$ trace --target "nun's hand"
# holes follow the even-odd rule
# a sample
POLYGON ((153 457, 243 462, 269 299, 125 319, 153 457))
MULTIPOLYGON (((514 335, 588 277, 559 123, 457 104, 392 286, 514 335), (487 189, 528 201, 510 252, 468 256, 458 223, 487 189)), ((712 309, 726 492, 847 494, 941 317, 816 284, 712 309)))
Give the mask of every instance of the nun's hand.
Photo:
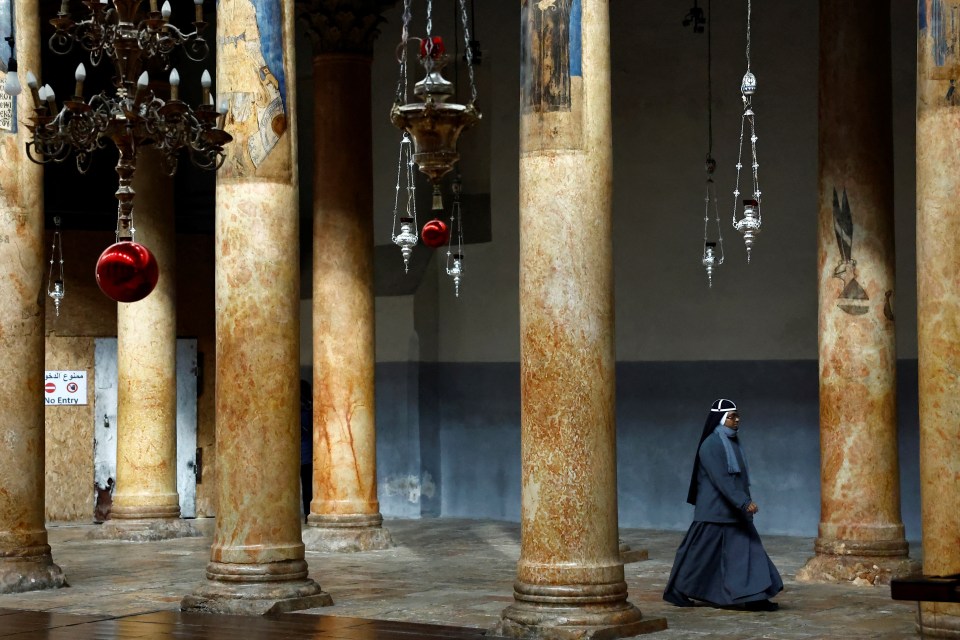
POLYGON ((747 505, 746 510, 746 512, 751 515, 756 514, 759 510, 758 506, 753 502, 752 501, 747 505))

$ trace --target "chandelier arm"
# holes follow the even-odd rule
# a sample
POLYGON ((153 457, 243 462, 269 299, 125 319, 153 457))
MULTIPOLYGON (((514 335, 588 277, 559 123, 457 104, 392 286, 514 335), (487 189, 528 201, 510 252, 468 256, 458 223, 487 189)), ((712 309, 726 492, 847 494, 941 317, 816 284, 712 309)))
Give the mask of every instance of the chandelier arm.
POLYGON ((70 53, 73 49, 76 40, 69 31, 62 31, 58 29, 48 40, 48 46, 53 53, 60 55, 65 55, 70 53))

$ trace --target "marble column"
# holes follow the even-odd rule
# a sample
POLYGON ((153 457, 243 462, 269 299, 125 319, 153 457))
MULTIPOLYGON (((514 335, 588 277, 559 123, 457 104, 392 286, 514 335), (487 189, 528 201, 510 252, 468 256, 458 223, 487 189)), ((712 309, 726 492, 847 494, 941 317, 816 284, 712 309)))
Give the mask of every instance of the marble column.
POLYGON ((392 547, 390 535, 383 526, 377 496, 375 401, 375 324, 373 282, 373 196, 371 82, 372 51, 382 9, 394 3, 390 0, 316 0, 298 3, 298 10, 313 42, 314 135, 313 322, 313 497, 303 537, 308 550, 357 551, 392 547))
POLYGON ((98 536, 139 541, 201 535, 189 522, 181 520, 177 484, 177 436, 175 246, 173 181, 162 167, 160 153, 152 147, 139 149, 134 179, 136 240, 149 248, 157 259, 160 275, 155 291, 139 302, 118 304, 118 381, 116 486, 110 520, 102 526, 98 536))
MULTIPOLYGON (((3 451, 0 463, 0 594, 65 586, 65 580, 60 568, 53 562, 44 520, 44 339, 46 270, 43 201, 43 169, 28 160, 24 149, 30 134, 23 125, 15 124, 16 131, 0 130, 0 223, 0 330, 0 368, 6 377, 0 388, 0 440, 3 451)), ((18 0, 14 28, 21 83, 27 70, 40 71, 40 25, 37 0, 18 0)), ((24 119, 35 108, 30 91, 25 89, 15 100, 15 121, 24 119)))
MULTIPOLYGON (((930 575, 960 574, 960 464, 960 344, 960 174, 956 169, 960 164, 960 99, 954 89, 960 78, 960 50, 951 43, 945 43, 935 17, 940 2, 921 0, 919 7, 917 90, 917 279, 920 441, 920 468, 922 519, 923 573, 930 575)), ((960 638, 960 603, 922 603, 923 625, 927 637, 960 638)))
POLYGON ((853 581, 886 584, 892 578, 908 574, 912 571, 901 518, 897 433, 896 354, 893 298, 895 283, 890 12, 877 10, 872 0, 856 0, 840 3, 820 0, 819 127, 819 216, 818 220, 820 421, 821 445, 821 515, 814 556, 798 574, 798 580, 814 582, 853 581))
POLYGON ((217 97, 229 105, 225 129, 235 137, 226 148, 226 161, 218 173, 216 192, 216 401, 217 519, 206 583, 180 603, 183 609, 240 614, 268 614, 333 604, 329 596, 309 577, 301 534, 299 477, 299 221, 293 2, 277 0, 220 0, 217 9, 217 97))
POLYGON ((665 619, 646 618, 629 602, 623 564, 619 554, 616 467, 614 313, 611 219, 612 165, 608 0, 563 1, 549 7, 531 0, 521 2, 521 31, 526 55, 521 62, 520 203, 521 430, 522 484, 521 547, 512 605, 505 609, 494 632, 520 638, 624 638, 666 628, 665 619))

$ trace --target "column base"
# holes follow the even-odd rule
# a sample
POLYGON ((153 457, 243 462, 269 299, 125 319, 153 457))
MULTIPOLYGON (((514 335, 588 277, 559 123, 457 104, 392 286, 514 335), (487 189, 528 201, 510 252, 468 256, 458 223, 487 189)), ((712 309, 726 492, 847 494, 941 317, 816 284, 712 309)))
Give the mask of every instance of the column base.
POLYGON ((921 573, 921 563, 905 556, 899 557, 843 555, 823 554, 819 553, 809 559, 796 575, 797 581, 808 583, 852 583, 858 586, 888 586, 892 579, 906 577, 921 573))
POLYGON ((302 559, 270 563, 246 565, 212 562, 207 565, 207 582, 200 586, 195 593, 184 597, 181 602, 181 610, 236 615, 270 615, 333 605, 333 599, 315 582, 307 577, 307 564, 302 559))
MULTIPOLYGON (((960 639, 960 605, 945 603, 923 603, 922 630, 924 637, 937 638, 960 639), (944 611, 947 607, 951 608, 951 614, 944 611)), ((919 634, 921 630, 919 619, 916 628, 919 634)))
POLYGON ((103 540, 118 540, 136 542, 147 542, 192 537, 200 537, 204 535, 191 521, 178 519, 110 519, 88 535, 88 539, 103 540))
POLYGON ((490 631, 491 635, 498 635, 510 638, 557 640, 603 640, 629 637, 668 629, 666 618, 644 618, 639 609, 627 602, 617 604, 574 607, 517 602, 505 609, 499 622, 490 631))
POLYGON ((0 594, 19 593, 47 589, 59 588, 68 586, 64 575, 60 567, 53 562, 51 554, 47 553, 42 555, 21 557, 21 556, 0 557, 0 594))
POLYGON ((307 551, 336 552, 354 552, 389 549, 394 546, 388 530, 382 527, 382 516, 378 514, 330 515, 309 514, 307 526, 302 531, 303 542, 307 551))
POLYGON ((199 589, 195 594, 185 596, 181 601, 180 610, 187 611, 235 615, 264 616, 329 606, 334 605, 330 595, 322 591, 314 581, 307 579, 290 584, 276 585, 208 585, 199 589))

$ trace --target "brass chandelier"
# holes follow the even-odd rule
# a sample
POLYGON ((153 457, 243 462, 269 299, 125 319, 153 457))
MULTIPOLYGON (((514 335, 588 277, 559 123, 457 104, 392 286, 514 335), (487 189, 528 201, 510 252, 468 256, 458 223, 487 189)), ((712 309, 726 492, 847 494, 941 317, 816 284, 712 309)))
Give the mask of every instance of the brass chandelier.
POLYGON ((69 0, 62 0, 59 13, 50 21, 56 31, 49 40, 50 49, 57 54, 69 54, 77 44, 88 53, 95 68, 106 58, 114 65, 113 93, 100 92, 87 99, 82 94, 87 71, 82 63, 77 67, 75 93, 59 105, 50 85, 41 85, 31 72, 26 77, 36 105, 28 127, 33 137, 27 144, 27 155, 36 163, 63 162, 74 153, 79 171, 84 174, 92 163, 91 154, 112 140, 120 155, 116 170, 119 176, 117 241, 133 241, 132 217, 134 193, 131 185, 136 166, 137 148, 152 145, 161 151, 165 170, 172 176, 176 171, 179 152, 185 150, 194 166, 217 170, 225 160, 223 146, 233 139, 223 128, 227 105, 214 106, 210 89, 212 82, 208 71, 202 78, 203 100, 195 109, 179 99, 180 76, 176 69, 170 69, 170 55, 179 47, 190 60, 202 61, 210 51, 202 34, 208 24, 203 20, 203 0, 194 0, 195 12, 192 32, 184 33, 170 21, 172 9, 168 0, 158 9, 156 0, 149 0, 149 10, 145 10, 143 0, 81 0, 87 16, 77 22, 70 13, 69 0))

